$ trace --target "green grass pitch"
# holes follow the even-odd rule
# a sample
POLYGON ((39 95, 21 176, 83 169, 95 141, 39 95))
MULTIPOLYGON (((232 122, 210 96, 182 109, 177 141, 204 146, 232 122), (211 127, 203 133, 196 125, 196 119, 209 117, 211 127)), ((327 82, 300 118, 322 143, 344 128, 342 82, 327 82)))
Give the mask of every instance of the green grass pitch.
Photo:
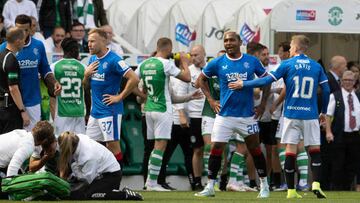
MULTIPOLYGON (((216 197, 210 198, 203 198, 195 197, 193 192, 140 192, 144 197, 146 203, 171 203, 176 202, 187 203, 191 202, 198 203, 204 202, 205 203, 213 203, 238 202, 236 203, 245 202, 243 203, 252 202, 272 202, 276 203, 285 202, 322 202, 345 203, 349 202, 354 203, 360 203, 360 192, 326 192, 328 199, 317 199, 313 193, 309 192, 299 192, 304 197, 301 199, 296 199, 286 200, 286 192, 271 192, 270 198, 266 199, 256 199, 257 193, 255 192, 217 192, 216 197)), ((81 203, 96 203, 100 202, 113 203, 119 203, 119 201, 81 201, 81 203)), ((73 203, 77 201, 60 201, 66 203, 73 203)), ((0 201, 1 202, 15 202, 13 201, 0 201)), ((45 201, 39 201, 40 203, 45 201)))

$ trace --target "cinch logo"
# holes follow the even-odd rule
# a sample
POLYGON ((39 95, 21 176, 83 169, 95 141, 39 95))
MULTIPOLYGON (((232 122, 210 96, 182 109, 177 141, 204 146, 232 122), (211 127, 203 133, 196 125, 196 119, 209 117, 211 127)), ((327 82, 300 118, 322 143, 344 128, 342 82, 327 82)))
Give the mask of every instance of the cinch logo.
POLYGON ((259 39, 255 39, 255 37, 259 37, 260 36, 259 33, 254 32, 256 31, 251 30, 249 26, 245 23, 242 27, 240 31, 240 37, 242 41, 243 44, 245 45, 254 40, 255 41, 259 41, 259 39))
POLYGON ((20 60, 19 63, 20 68, 36 68, 38 65, 38 60, 33 60, 35 61, 30 60, 26 59, 28 60, 20 60))
POLYGON ((176 41, 178 41, 184 45, 187 46, 189 46, 192 40, 193 42, 196 38, 196 31, 191 32, 190 28, 186 25, 179 23, 176 26, 175 32, 176 34, 176 41))
POLYGON ((316 19, 316 10, 297 10, 296 13, 296 20, 299 21, 315 21, 316 19))

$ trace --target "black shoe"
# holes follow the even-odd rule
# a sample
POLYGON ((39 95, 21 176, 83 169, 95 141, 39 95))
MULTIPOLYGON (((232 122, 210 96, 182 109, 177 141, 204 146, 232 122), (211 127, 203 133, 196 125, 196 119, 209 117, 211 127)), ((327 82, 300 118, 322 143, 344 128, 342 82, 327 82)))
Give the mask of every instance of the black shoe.
POLYGON ((132 200, 139 201, 143 201, 143 198, 141 194, 130 189, 126 187, 124 187, 122 191, 125 192, 126 195, 125 200, 132 200))
POLYGON ((222 191, 226 191, 226 187, 228 182, 227 177, 227 175, 222 175, 220 180, 219 189, 222 191))
POLYGON ((195 191, 202 191, 204 188, 201 183, 196 183, 192 186, 192 190, 195 191))
POLYGON ((170 183, 162 183, 164 184, 160 184, 164 189, 168 189, 169 190, 174 191, 177 189, 172 187, 168 184, 170 183))

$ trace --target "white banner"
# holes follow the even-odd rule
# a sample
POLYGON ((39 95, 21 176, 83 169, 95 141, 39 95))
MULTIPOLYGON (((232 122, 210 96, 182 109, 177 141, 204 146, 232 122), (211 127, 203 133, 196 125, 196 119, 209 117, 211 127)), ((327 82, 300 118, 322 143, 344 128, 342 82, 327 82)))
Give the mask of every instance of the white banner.
POLYGON ((271 29, 280 32, 307 32, 330 33, 360 33, 360 0, 316 0, 295 0, 293 1, 284 1, 275 6, 271 14, 271 29))

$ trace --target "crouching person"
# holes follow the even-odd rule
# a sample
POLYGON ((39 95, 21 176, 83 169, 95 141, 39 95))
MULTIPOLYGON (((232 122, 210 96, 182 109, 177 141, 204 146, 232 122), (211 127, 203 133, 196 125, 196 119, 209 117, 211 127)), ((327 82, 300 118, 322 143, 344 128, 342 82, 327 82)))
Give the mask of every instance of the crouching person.
MULTIPOLYGON (((6 177, 16 176, 25 160, 29 159, 33 152, 36 146, 41 146, 46 149, 55 139, 53 127, 49 123, 45 121, 39 121, 34 127, 30 133, 25 130, 14 130, 10 132, 0 135, 0 167, 1 175, 0 179, 6 177)), ((7 198, 6 194, 1 193, 1 197, 7 198)))
POLYGON ((113 155, 107 148, 93 140, 91 140, 88 136, 80 134, 76 134, 69 132, 64 132, 58 137, 58 142, 60 150, 59 166, 60 178, 68 179, 72 176, 84 183, 79 189, 80 184, 72 185, 72 190, 70 195, 70 199, 83 200, 99 199, 110 200, 143 200, 142 196, 138 193, 131 190, 125 187, 122 191, 119 191, 120 183, 122 175, 121 173, 119 164, 113 155))

